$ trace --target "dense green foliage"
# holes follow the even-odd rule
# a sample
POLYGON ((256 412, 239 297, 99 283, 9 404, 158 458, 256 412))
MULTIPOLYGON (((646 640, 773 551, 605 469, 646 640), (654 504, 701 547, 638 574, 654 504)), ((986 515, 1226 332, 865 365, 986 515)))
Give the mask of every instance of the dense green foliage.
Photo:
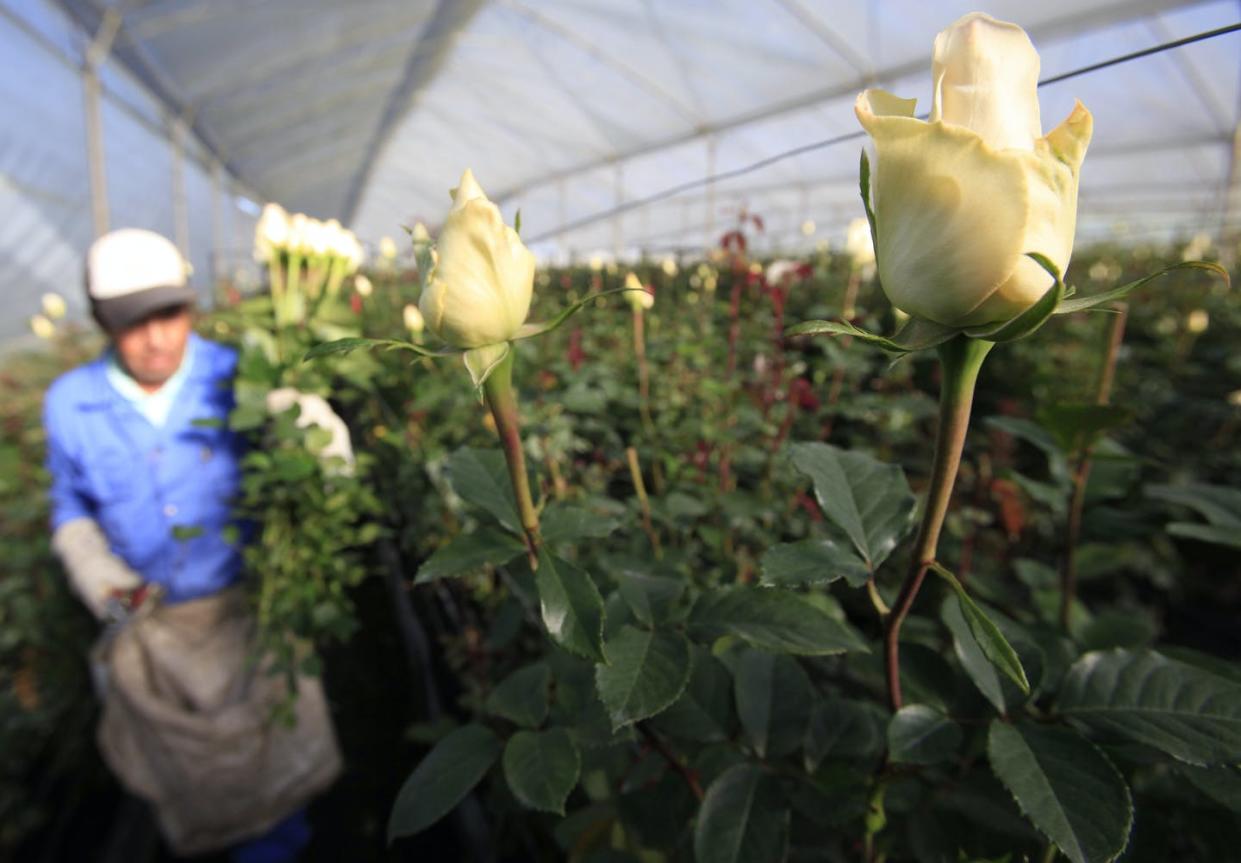
MULTIPOLYGON (((253 437, 244 504, 256 531, 246 559, 270 646, 286 659, 370 625, 349 600, 365 572, 384 573, 380 544, 408 563, 403 580, 436 637, 436 658, 451 685, 450 722, 386 715, 432 745, 396 798, 388 830, 398 838, 430 826, 472 791, 485 803, 500 853, 518 859, 719 861, 1041 859, 1050 840, 1070 861, 1226 859, 1241 838, 1237 812, 1241 681, 1226 661, 1237 657, 1241 460, 1241 303, 1209 273, 1177 273, 1133 295, 1109 407, 1094 406, 1112 314, 1057 316, 1032 337, 996 348, 985 366, 939 561, 951 572, 929 581, 903 631, 901 711, 887 708, 880 649, 881 613, 898 591, 933 450, 938 380, 932 352, 892 360, 858 340, 783 336, 792 322, 838 317, 852 271, 847 260, 823 252, 774 284, 736 241, 712 262, 638 268, 657 296, 644 324, 651 399, 643 411, 630 309, 616 296, 594 301, 556 332, 516 344, 515 378, 545 547, 532 568, 495 431, 460 361, 389 349, 300 361, 309 346, 351 335, 406 340, 401 311, 418 291, 412 273, 373 272, 374 294, 321 308, 306 327, 274 334, 260 298, 209 315, 204 330, 243 348, 235 426, 253 437), (267 391, 283 384, 326 395, 352 428, 359 468, 345 477, 314 457, 321 440, 261 407, 267 391), (1076 480, 1089 457, 1074 554, 1078 593, 1062 628, 1060 581, 1076 480)), ((3 803, 29 820, 49 814, 29 777, 58 761, 79 770, 86 756, 63 749, 53 729, 91 707, 80 663, 90 629, 57 578, 41 528, 38 397, 48 378, 9 365, 3 458, 23 467, 4 487, 6 559, 24 562, 3 575, 5 721, 0 752, 30 751, 3 803)), ((1086 297, 1178 261, 1180 254, 1103 248, 1080 253, 1066 280, 1086 297)), ((623 270, 576 268, 539 273, 534 321, 623 280, 623 270)), ((890 334, 893 314, 874 285, 862 283, 854 324, 890 334)))

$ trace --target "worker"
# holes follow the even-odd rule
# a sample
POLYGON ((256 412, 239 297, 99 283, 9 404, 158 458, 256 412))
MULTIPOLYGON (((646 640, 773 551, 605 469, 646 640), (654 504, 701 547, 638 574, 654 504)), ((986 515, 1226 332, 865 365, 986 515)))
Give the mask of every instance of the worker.
POLYGON ((47 392, 44 409, 51 504, 52 545, 81 600, 108 626, 94 653, 102 689, 103 714, 98 735, 101 752, 126 787, 151 802, 173 853, 185 855, 228 849, 238 863, 291 861, 310 840, 304 805, 339 774, 340 758, 318 680, 299 680, 293 728, 270 722, 274 705, 289 694, 279 676, 267 675, 252 663, 255 623, 240 585, 242 526, 235 524, 232 506, 240 487, 242 440, 227 427, 237 355, 232 349, 199 337, 192 331, 194 298, 183 257, 168 239, 147 230, 121 229, 102 236, 89 248, 86 287, 93 315, 109 339, 102 356, 61 376, 47 392))

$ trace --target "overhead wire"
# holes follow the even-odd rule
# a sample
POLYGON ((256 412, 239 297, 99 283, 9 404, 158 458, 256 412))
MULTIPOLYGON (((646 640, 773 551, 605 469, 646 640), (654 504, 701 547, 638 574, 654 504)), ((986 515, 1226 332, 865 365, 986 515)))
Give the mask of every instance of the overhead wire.
MULTIPOLYGON (((530 237, 526 242, 535 243, 550 240, 569 232, 672 198, 692 190, 752 173, 788 159, 862 138, 866 135, 863 129, 821 140, 810 142, 763 158, 739 167, 713 173, 703 177, 683 182, 651 194, 631 199, 604 210, 568 221, 555 228, 530 237)), ((1240 31, 1241 22, 1162 43, 1084 66, 1040 80, 1037 87, 1048 86, 1115 66, 1240 31)))

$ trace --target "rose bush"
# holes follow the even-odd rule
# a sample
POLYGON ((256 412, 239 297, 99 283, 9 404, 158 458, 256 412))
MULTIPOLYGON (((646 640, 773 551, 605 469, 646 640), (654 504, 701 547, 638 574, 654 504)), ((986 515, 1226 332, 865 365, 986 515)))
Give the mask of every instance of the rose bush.
POLYGON ((1040 58, 1022 29, 980 13, 969 14, 938 35, 933 54, 933 104, 927 122, 914 118, 915 100, 902 99, 880 90, 866 90, 858 97, 854 111, 876 146, 877 162, 872 190, 879 272, 885 292, 896 307, 915 316, 953 327, 976 326, 1010 319, 1030 306, 1052 286, 1052 277, 1026 253, 1039 252, 1064 272, 1072 252, 1079 170, 1092 132, 1092 114, 1079 102, 1069 117, 1047 135, 1042 137, 1037 91, 1040 58))

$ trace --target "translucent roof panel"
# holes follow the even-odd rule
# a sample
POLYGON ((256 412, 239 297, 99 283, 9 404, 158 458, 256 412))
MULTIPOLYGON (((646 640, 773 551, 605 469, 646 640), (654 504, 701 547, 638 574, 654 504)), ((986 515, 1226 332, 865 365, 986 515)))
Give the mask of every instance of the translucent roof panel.
MULTIPOLYGON (((34 292, 77 276, 92 231, 83 117, 82 64, 96 35, 116 30, 101 70, 109 212, 114 223, 142 224, 183 236, 200 277, 234 271, 245 258, 253 202, 272 200, 322 218, 339 217, 372 243, 419 219, 434 227, 447 210, 449 190, 468 166, 509 217, 521 208, 525 236, 544 259, 702 249, 745 212, 764 218, 759 247, 774 254, 841 240, 847 222, 861 214, 855 184, 861 139, 852 108, 858 90, 877 85, 929 107, 931 47, 936 33, 974 7, 1024 26, 1040 49, 1044 79, 1239 22, 1235 0, 990 0, 868 0, 355 0, 0 0, 0 167, 7 212, 24 214, 0 236, 4 289, 34 292), (189 212, 178 226, 171 131, 176 123, 187 130, 180 176, 189 212)), ((1095 113, 1095 138, 1083 172, 1079 226, 1083 238, 1164 236, 1239 227, 1234 150, 1241 99, 1241 35, 1235 32, 1055 83, 1041 89, 1044 129, 1056 124, 1079 98, 1095 113)))

